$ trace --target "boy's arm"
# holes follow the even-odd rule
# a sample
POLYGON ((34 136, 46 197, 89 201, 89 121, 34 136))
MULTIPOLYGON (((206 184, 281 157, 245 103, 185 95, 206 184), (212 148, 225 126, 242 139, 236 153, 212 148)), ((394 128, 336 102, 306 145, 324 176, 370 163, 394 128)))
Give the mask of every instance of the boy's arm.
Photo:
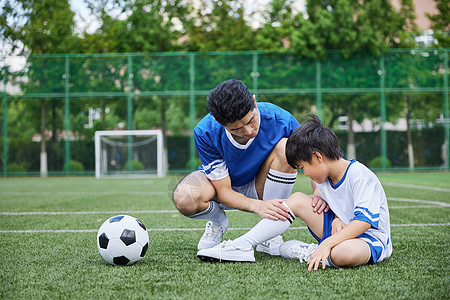
POLYGON ((325 269, 325 264, 326 260, 329 256, 332 248, 346 240, 352 239, 358 236, 368 230, 372 226, 368 223, 363 221, 353 220, 344 228, 340 231, 332 235, 324 240, 317 248, 313 253, 308 263, 308 271, 311 271, 312 269, 317 270, 320 262, 322 262, 322 268, 325 269))

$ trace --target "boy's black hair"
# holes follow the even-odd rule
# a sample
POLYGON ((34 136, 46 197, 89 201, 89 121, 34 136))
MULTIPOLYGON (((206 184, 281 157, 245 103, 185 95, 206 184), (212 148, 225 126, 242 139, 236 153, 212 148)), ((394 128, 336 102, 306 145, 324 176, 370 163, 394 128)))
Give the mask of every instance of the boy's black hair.
POLYGON ((228 124, 244 118, 249 112, 255 108, 254 100, 251 93, 243 82, 233 79, 220 82, 213 90, 211 90, 207 98, 207 106, 209 111, 220 124, 224 126, 228 124))
POLYGON ((296 128, 288 139, 286 146, 286 157, 290 166, 297 169, 300 162, 306 162, 310 163, 312 161, 313 153, 318 152, 325 155, 332 160, 337 160, 343 157, 343 152, 338 143, 338 139, 330 127, 324 127, 320 119, 315 114, 308 114, 307 117, 300 127, 296 128))

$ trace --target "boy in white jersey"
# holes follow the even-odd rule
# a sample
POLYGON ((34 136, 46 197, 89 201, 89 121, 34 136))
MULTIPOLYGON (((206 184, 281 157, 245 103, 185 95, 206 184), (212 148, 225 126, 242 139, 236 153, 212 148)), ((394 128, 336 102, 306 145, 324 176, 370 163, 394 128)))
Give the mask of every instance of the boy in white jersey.
MULTIPOLYGON (((197 125, 194 131, 195 142, 202 165, 199 171, 195 171, 186 176, 176 187, 173 194, 174 205, 182 214, 191 218, 208 220, 205 231, 197 246, 198 250, 212 247, 220 243, 223 236, 229 225, 224 209, 232 208, 257 213, 262 217, 274 220, 286 220, 289 211, 281 202, 289 197, 298 172, 288 164, 285 155, 285 146, 287 139, 299 124, 290 113, 270 103, 257 103, 255 98, 241 81, 231 79, 220 83, 208 94, 207 103, 209 113, 197 125)), ((275 237, 271 242, 267 242, 257 247, 257 250, 279 256, 278 248, 282 241, 281 237, 275 237)), ((326 203, 316 196, 312 204, 318 214, 326 207, 326 203)))
POLYGON ((321 214, 315 214, 311 208, 311 197, 300 193, 293 194, 283 204, 290 209, 291 219, 275 221, 264 219, 247 233, 233 241, 227 241, 213 248, 198 251, 199 258, 205 261, 254 261, 253 246, 287 230, 296 216, 305 221, 314 237, 319 241, 318 245, 304 243, 300 241, 289 241, 282 244, 279 249, 282 257, 289 258, 297 258, 308 263, 308 270, 317 270, 321 262, 324 269, 326 265, 340 267, 354 267, 368 263, 376 263, 389 257, 392 252, 392 243, 390 239, 390 223, 386 196, 379 180, 368 168, 354 160, 348 161, 343 158, 343 152, 339 147, 337 138, 331 129, 324 126, 316 115, 308 115, 309 119, 290 136, 286 145, 286 154, 289 164, 293 167, 302 169, 305 175, 312 179, 315 195, 321 195, 328 203, 331 211, 321 214))

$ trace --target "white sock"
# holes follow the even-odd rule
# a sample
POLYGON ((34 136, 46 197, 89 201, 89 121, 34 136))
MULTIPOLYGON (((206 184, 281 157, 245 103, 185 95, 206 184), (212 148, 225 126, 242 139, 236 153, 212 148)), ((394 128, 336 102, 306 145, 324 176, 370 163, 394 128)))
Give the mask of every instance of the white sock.
POLYGON ((278 199, 287 199, 290 195, 296 180, 297 173, 285 173, 270 169, 267 178, 265 182, 263 194, 263 200, 278 199))
POLYGON ((227 219, 227 217, 223 209, 218 206, 220 205, 216 202, 211 200, 207 209, 203 211, 190 216, 189 217, 189 218, 198 219, 203 219, 219 224, 219 225, 225 223, 227 219))
POLYGON ((295 218, 293 213, 285 202, 282 203, 289 208, 291 217, 285 221, 279 220, 275 221, 267 218, 263 219, 257 224, 248 232, 237 239, 233 240, 233 244, 238 248, 247 249, 279 235, 286 231, 290 226, 295 218))

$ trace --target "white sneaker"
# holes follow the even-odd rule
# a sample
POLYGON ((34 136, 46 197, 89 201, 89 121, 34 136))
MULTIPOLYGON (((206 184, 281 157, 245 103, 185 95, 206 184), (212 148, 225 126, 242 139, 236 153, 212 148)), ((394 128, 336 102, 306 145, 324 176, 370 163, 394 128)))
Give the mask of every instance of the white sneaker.
POLYGON ((279 248, 282 243, 283 243, 283 239, 281 235, 279 235, 275 237, 262 243, 257 245, 256 247, 256 251, 265 253, 269 254, 273 256, 279 256, 280 254, 279 248))
POLYGON ((206 249, 211 248, 217 245, 221 242, 223 235, 229 227, 229 223, 226 219, 226 223, 221 226, 218 224, 214 222, 208 221, 206 225, 205 231, 198 244, 198 250, 206 249))
POLYGON ((212 248, 199 250, 197 254, 198 258, 205 262, 255 262, 253 246, 247 249, 240 249, 233 245, 232 241, 225 241, 212 248))
POLYGON ((314 252, 318 245, 316 244, 308 244, 304 242, 296 240, 291 240, 286 242, 285 242, 279 247, 280 255, 285 258, 292 259, 298 259, 302 262, 308 262, 310 258, 312 253, 314 252))

